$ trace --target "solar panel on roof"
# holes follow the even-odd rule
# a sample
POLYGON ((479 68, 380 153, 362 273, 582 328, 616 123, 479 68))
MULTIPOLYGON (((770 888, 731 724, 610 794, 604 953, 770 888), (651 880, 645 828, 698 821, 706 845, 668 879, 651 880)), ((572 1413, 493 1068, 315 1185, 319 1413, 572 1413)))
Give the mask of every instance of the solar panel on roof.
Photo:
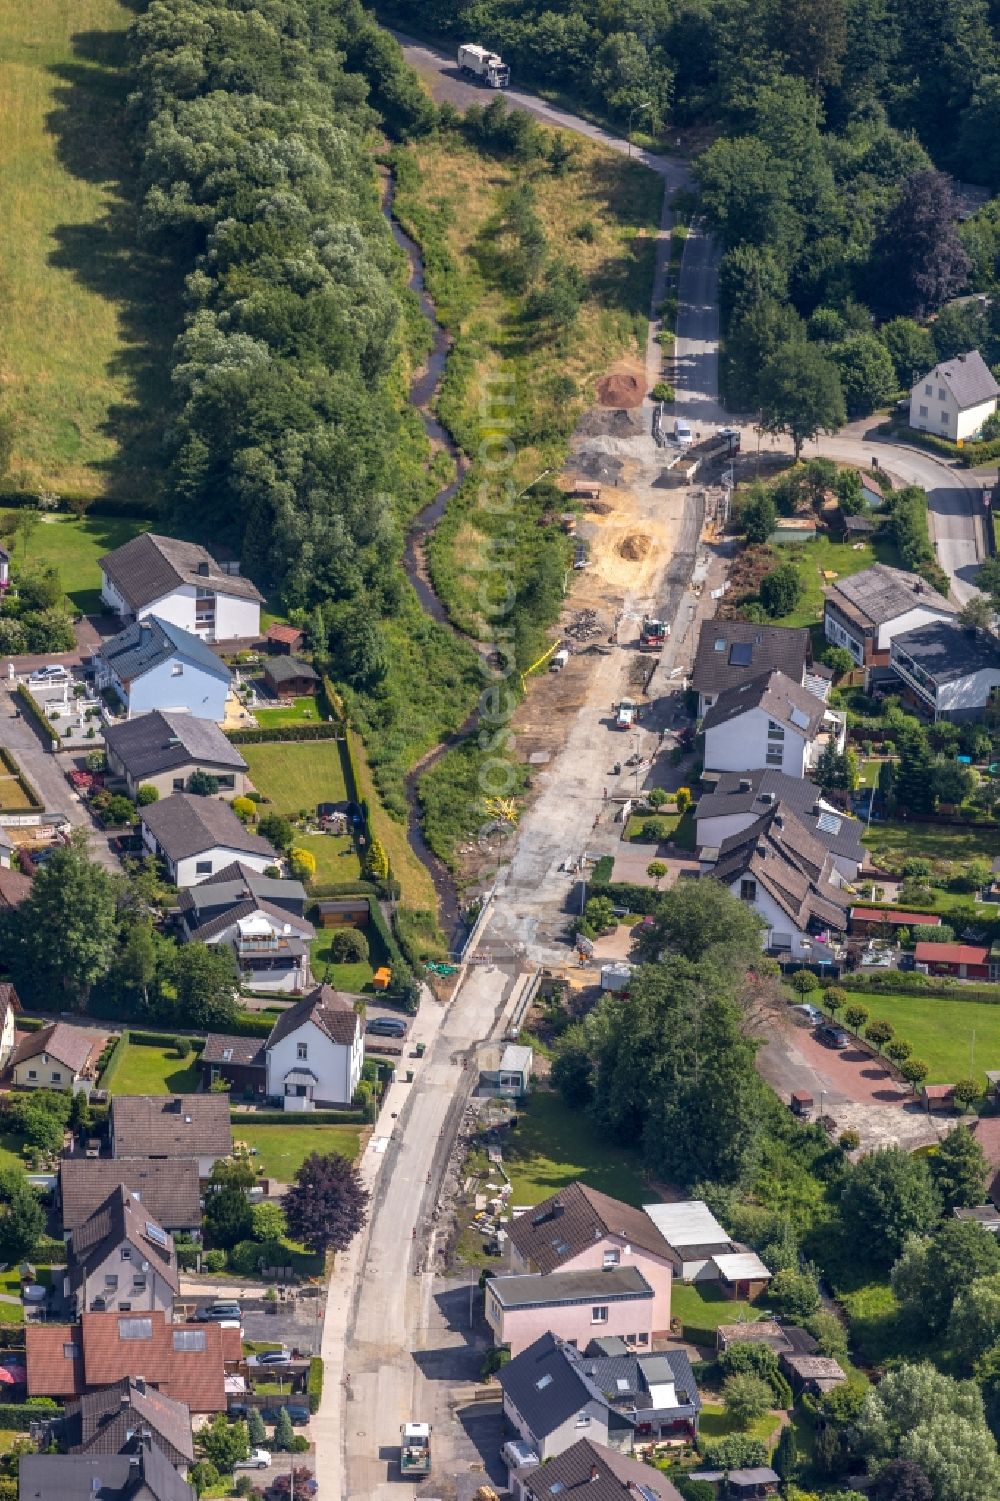
POLYGON ((799 728, 806 729, 809 724, 809 716, 800 708, 796 706, 791 709, 790 717, 792 724, 799 728))
POLYGON ((552 1383, 553 1378, 551 1374, 547 1373, 536 1382, 536 1390, 540 1391, 543 1390, 552 1383))
POLYGON ((752 643, 735 643, 730 647, 729 660, 730 665, 743 666, 752 664, 752 643))
POLYGON ((713 645, 713 649, 717 652, 724 652, 726 647, 727 643, 725 638, 716 638, 713 645))
POLYGON ((145 1224, 145 1232, 148 1238, 158 1245, 166 1249, 169 1245, 168 1237, 164 1231, 157 1225, 148 1221, 145 1224))
POLYGON ((838 816, 830 812, 822 812, 817 821, 817 828, 824 832, 835 835, 839 833, 842 825, 843 820, 838 816))
POLYGON ((643 1485, 639 1485, 637 1489, 639 1493, 644 1499, 644 1501, 659 1501, 659 1499, 654 1491, 650 1487, 643 1485))

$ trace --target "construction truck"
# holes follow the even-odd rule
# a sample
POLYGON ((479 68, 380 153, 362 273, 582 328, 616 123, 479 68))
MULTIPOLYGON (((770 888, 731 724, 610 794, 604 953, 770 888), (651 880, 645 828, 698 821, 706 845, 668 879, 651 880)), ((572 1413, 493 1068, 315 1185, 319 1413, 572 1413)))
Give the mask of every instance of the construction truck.
POLYGON ((430 1438, 431 1427, 427 1422, 410 1421, 401 1425, 400 1471, 403 1478, 427 1476, 430 1472, 431 1464, 430 1438))
POLYGON ((643 617, 640 636, 640 650, 645 651, 658 652, 662 650, 670 633, 670 627, 668 623, 652 617, 643 617))
POLYGON ((473 44, 461 44, 458 49, 458 64, 463 74, 474 77, 491 88, 498 89, 508 87, 510 79, 510 68, 502 62, 501 57, 489 49, 473 44))

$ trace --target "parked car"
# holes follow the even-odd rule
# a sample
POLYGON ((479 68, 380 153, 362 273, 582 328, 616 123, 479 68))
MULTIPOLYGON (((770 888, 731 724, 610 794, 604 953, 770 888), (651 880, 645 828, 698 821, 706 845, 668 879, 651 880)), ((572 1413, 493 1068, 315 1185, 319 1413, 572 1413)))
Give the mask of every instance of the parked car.
POLYGON ((376 1017, 368 1021, 366 1025, 366 1032, 370 1034, 404 1038, 407 1032, 407 1024, 402 1018, 388 1017, 376 1017))
POLYGON ((633 725, 636 715, 634 702, 628 698, 623 698, 618 706, 615 721, 615 729, 629 729, 633 725))
POLYGON ((850 1035, 842 1029, 833 1025, 827 1024, 818 1029, 817 1036, 820 1041, 837 1050, 846 1049, 850 1044, 850 1035))
POLYGON ((232 1321, 241 1322, 242 1318, 241 1308, 238 1302, 232 1301, 219 1300, 197 1310, 195 1317, 198 1322, 228 1322, 232 1321))
POLYGON ((807 1003, 794 1004, 790 1009, 796 1017, 802 1019, 809 1025, 818 1025, 825 1020, 823 1012, 814 1005, 807 1003))
MULTIPOLYGON (((290 1419, 292 1426, 307 1426, 311 1415, 307 1406, 298 1404, 282 1404, 290 1419)), ((261 1415, 265 1423, 273 1424, 277 1422, 281 1408, 261 1408, 261 1415)))
POLYGON ((64 666, 57 664, 52 664, 33 670, 30 675, 29 682, 41 684, 64 681, 69 678, 69 673, 64 666))
POLYGON ((259 1469, 265 1469, 272 1463, 272 1453, 262 1448, 253 1448, 248 1458, 234 1463, 234 1469, 254 1468, 259 1469))
POLYGON ((247 1364, 251 1367, 264 1367, 286 1365, 292 1357, 290 1351, 283 1347, 278 1349, 266 1351, 249 1357, 247 1364))

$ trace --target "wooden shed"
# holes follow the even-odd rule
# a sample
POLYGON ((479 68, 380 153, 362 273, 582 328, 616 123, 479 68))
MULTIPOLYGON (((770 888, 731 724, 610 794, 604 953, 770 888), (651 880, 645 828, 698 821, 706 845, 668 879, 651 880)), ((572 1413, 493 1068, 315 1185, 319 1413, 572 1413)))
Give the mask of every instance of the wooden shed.
POLYGON ((360 927, 367 925, 371 916, 369 900, 363 896, 323 900, 317 902, 317 926, 321 928, 360 927))
POLYGON ((312 666, 296 657, 279 655, 268 660, 264 665, 263 674, 268 685, 279 698, 286 699, 310 696, 315 693, 319 680, 318 676, 312 666))

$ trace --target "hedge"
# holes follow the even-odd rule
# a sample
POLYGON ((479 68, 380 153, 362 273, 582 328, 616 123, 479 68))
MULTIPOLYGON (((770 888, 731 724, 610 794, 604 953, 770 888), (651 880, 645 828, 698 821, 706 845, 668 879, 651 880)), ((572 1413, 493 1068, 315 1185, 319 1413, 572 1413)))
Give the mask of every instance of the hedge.
POLYGON ((318 885, 310 885, 309 894, 310 900, 340 898, 354 895, 377 896, 377 888, 373 883, 360 880, 329 883, 318 885))
POLYGON ((31 1400, 23 1404, 7 1403, 0 1403, 0 1427, 10 1431, 27 1432, 32 1422, 56 1418, 61 1415, 62 1409, 51 1399, 42 1398, 31 1400))
POLYGON ((226 1031, 232 1035, 267 1038, 274 1026, 273 1018, 262 1017, 254 1013, 244 1012, 234 1022, 227 1024, 226 1031))
POLYGON ((38 792, 25 776, 11 752, 5 747, 0 747, 0 762, 15 779, 28 801, 32 809, 42 810, 44 804, 38 792))
POLYGON ((37 1031, 51 1024, 50 1020, 40 1017, 27 1017, 22 1015, 17 1018, 17 1027, 19 1030, 32 1032, 37 1031))
POLYGON ((314 1356, 310 1360, 306 1388, 309 1404, 309 1408, 311 1415, 317 1413, 321 1404, 324 1375, 324 1365, 321 1357, 314 1356))
POLYGON ((190 1050, 200 1051, 204 1044, 200 1038, 183 1038, 174 1034, 130 1030, 128 1034, 129 1040, 136 1045, 162 1048, 177 1047, 183 1042, 187 1043, 190 1050))
POLYGON ((26 709, 42 735, 47 738, 50 743, 45 747, 51 751, 60 744, 60 735, 26 685, 22 683, 17 686, 17 695, 26 709))
POLYGON ((227 737, 233 745, 278 742, 333 740, 343 739, 343 726, 335 720, 331 720, 264 728, 248 728, 226 731, 227 737))
POLYGON ((31 1259, 37 1265, 64 1264, 67 1258, 67 1248, 64 1241, 46 1236, 41 1236, 35 1244, 31 1259))
POLYGON ((233 1124, 258 1126, 285 1125, 356 1125, 364 1123, 364 1111, 352 1109, 336 1110, 312 1110, 305 1116, 278 1110, 268 1111, 241 1111, 233 1109, 230 1114, 233 1124))
POLYGON ((663 893, 656 892, 653 888, 627 882, 599 882, 593 879, 589 884, 588 895, 593 896, 609 897, 615 906, 626 907, 632 912, 647 914, 654 912, 663 898, 663 893))
POLYGON ((129 1034, 126 1029, 119 1037, 113 1047, 99 1078, 99 1087, 105 1090, 109 1089, 122 1064, 129 1041, 129 1034))
POLYGON ((595 862, 591 877, 592 884, 604 885, 610 883, 614 864, 614 857, 610 855, 603 855, 595 862))
POLYGON ((1000 985, 977 984, 928 975, 918 972, 881 971, 871 974, 845 973, 837 983, 843 988, 860 993, 875 995, 908 995, 917 993, 932 998, 994 1004, 1000 1004, 1000 985))

